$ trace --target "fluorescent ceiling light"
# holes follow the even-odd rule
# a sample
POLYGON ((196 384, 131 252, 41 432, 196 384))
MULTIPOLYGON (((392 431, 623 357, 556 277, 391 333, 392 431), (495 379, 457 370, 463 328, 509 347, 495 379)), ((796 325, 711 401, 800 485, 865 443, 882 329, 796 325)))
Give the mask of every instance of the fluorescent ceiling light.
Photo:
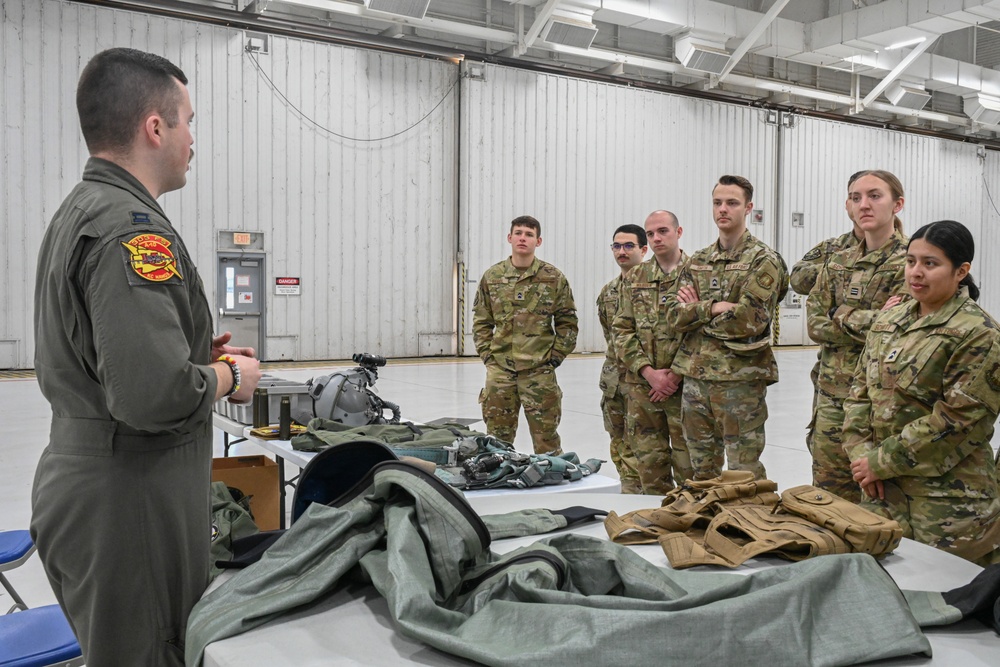
POLYGON ((896 43, 889 46, 885 47, 885 50, 893 50, 922 43, 922 42, 926 41, 927 37, 920 37, 896 43))

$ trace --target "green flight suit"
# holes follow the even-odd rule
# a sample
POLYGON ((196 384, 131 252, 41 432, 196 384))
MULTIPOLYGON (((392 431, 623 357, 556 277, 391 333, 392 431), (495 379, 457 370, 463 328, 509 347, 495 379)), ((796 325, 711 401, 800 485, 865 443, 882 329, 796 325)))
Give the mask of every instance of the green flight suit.
POLYGON ((674 290, 666 296, 667 321, 672 329, 683 335, 671 369, 684 377, 682 401, 682 422, 695 479, 711 479, 721 475, 724 451, 729 463, 729 469, 751 470, 759 480, 766 477, 766 470, 759 460, 765 444, 764 424, 767 416, 766 386, 778 380, 778 369, 771 347, 771 322, 775 315, 777 304, 787 285, 787 274, 782 260, 773 250, 746 231, 731 249, 725 250, 716 242, 694 254, 684 268, 674 290), (677 287, 693 284, 701 300, 688 305, 677 300, 677 287), (736 307, 713 317, 710 309, 716 301, 733 302, 736 307))
POLYGON ((33 488, 31 532, 51 585, 80 642, 88 666, 123 665, 183 665, 183 639, 189 612, 208 584, 210 520, 211 413, 218 380, 209 365, 212 341, 212 312, 190 254, 158 204, 134 176, 112 162, 90 158, 81 181, 67 197, 49 225, 40 248, 35 297, 35 366, 40 389, 52 407, 50 440, 39 461, 33 488))
POLYGON ((639 372, 647 365, 657 370, 671 368, 681 338, 667 322, 666 303, 668 293, 674 289, 682 267, 688 258, 682 253, 677 267, 668 274, 664 273, 654 257, 630 270, 625 277, 618 313, 613 322, 616 350, 626 370, 625 379, 628 408, 626 443, 636 456, 643 492, 650 495, 664 495, 677 484, 691 478, 693 473, 681 425, 681 390, 662 401, 654 403, 649 399, 650 385, 639 372))
POLYGON ((995 321, 970 298, 965 287, 937 311, 921 318, 917 301, 906 302, 882 313, 871 327, 849 397, 845 401, 844 448, 851 461, 867 457, 870 468, 884 483, 886 500, 865 499, 863 507, 897 520, 908 537, 984 565, 1000 562, 1000 493, 991 442, 1000 406, 1000 332, 995 321))
POLYGON ((858 360, 861 355, 869 328, 889 298, 898 294, 908 295, 905 280, 905 256, 908 239, 897 230, 882 247, 869 252, 865 242, 833 254, 821 271, 807 304, 807 320, 809 336, 820 345, 820 367, 816 384, 817 396, 813 417, 814 423, 813 441, 810 450, 812 458, 813 485, 855 502, 861 501, 860 489, 851 476, 850 463, 843 450, 842 432, 844 418, 843 401, 849 394, 858 360))
POLYGON ((610 456, 619 473, 622 494, 642 493, 642 486, 637 467, 636 457, 626 442, 625 435, 627 409, 626 401, 625 369, 617 355, 614 337, 611 327, 614 318, 619 309, 620 293, 623 282, 620 274, 605 285, 598 294, 597 303, 599 319, 607 346, 606 356, 601 372, 599 384, 602 393, 601 405, 605 428, 610 437, 610 456))
POLYGON ((473 334, 477 352, 487 366, 486 386, 479 397, 488 433, 512 444, 516 435, 518 414, 523 404, 535 452, 539 454, 561 454, 561 443, 557 430, 561 417, 561 391, 556 380, 555 367, 574 349, 578 332, 578 321, 572 291, 564 275, 553 266, 536 258, 530 267, 519 271, 508 258, 488 269, 481 279, 474 303, 473 334))

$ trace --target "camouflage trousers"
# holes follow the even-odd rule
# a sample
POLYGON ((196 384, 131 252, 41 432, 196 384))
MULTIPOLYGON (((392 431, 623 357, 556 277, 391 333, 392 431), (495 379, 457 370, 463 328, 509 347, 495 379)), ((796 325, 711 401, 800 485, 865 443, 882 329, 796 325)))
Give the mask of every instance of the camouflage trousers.
POLYGON ((882 500, 865 497, 860 506, 870 511, 897 520, 903 531, 903 536, 948 552, 983 566, 1000 563, 1000 498, 985 499, 944 497, 917 497, 908 495, 890 479, 884 482, 886 499, 882 500))
POLYGON ((850 460, 843 448, 842 432, 845 416, 842 399, 828 395, 824 392, 818 392, 814 412, 814 431, 811 449, 813 485, 830 492, 854 503, 861 502, 861 489, 853 478, 850 466, 850 460))
POLYGON ((557 430, 561 417, 561 407, 562 393, 556 381, 555 369, 548 365, 525 371, 508 371, 495 364, 488 364, 486 384, 480 395, 480 403, 488 434, 506 442, 513 443, 517 432, 519 411, 523 404, 535 454, 562 454, 561 443, 557 430))
POLYGON ((730 470, 745 470, 753 472, 756 479, 766 479, 766 469, 759 460, 765 445, 765 422, 767 417, 766 384, 764 380, 723 382, 707 381, 686 377, 683 382, 682 413, 683 436, 686 442, 695 480, 707 480, 721 475, 724 453, 730 470))
POLYGON ((650 386, 645 383, 626 383, 628 411, 626 422, 626 442, 635 455, 642 493, 649 495, 664 495, 675 487, 675 478, 679 483, 691 478, 693 474, 691 463, 681 425, 681 410, 682 400, 680 391, 660 402, 652 402, 649 398, 650 386))
POLYGON ((622 392, 623 383, 619 381, 612 388, 602 381, 601 386, 602 392, 601 405, 605 428, 610 437, 610 456, 619 474, 622 494, 639 494, 643 493, 637 466, 636 457, 626 442, 625 438, 626 416, 626 398, 622 392))
POLYGON ((810 379, 813 389, 813 396, 811 418, 807 427, 806 442, 807 450, 811 452, 813 444, 816 419, 816 412, 818 395, 819 391, 817 386, 820 366, 819 353, 818 353, 816 362, 813 366, 810 373, 810 379))

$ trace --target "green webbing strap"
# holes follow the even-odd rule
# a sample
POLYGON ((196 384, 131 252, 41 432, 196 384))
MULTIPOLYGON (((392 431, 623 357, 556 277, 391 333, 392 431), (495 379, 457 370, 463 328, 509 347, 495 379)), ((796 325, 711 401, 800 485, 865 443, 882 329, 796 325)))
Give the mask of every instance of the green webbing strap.
POLYGON ((397 456, 408 456, 435 463, 437 465, 448 465, 449 461, 449 452, 438 447, 418 448, 420 447, 399 447, 390 445, 390 447, 397 456))

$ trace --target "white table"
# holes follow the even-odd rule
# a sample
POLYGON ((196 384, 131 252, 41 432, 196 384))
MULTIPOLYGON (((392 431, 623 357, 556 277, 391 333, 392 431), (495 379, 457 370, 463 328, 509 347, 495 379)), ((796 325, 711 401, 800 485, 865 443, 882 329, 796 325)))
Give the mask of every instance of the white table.
MULTIPOLYGON (((215 642, 205 650, 205 667, 241 667, 251 664, 273 667, 324 667, 346 665, 466 665, 475 664, 409 639, 394 630, 386 603, 371 586, 342 588, 321 603, 271 622, 242 635, 215 642)), ((968 583, 982 568, 957 557, 906 539, 896 551, 881 562, 902 589, 945 591, 968 583)), ((994 667, 1000 662, 1000 637, 977 622, 969 620, 956 625, 926 629, 934 654, 932 659, 916 656, 879 661, 879 665, 994 667)), ((658 497, 602 494, 561 494, 525 496, 521 492, 495 496, 469 495, 469 502, 482 515, 536 507, 556 509, 579 505, 625 512, 659 505, 658 497)), ((636 552, 657 565, 669 567, 662 549, 656 544, 633 547, 636 552)), ((535 541, 541 536, 496 540, 491 549, 502 554, 535 541)), ((757 558, 732 571, 745 574, 763 568, 781 566, 784 562, 774 558, 757 558)), ((602 522, 594 522, 572 530, 577 533, 607 539, 602 522)))
POLYGON ((213 411, 212 416, 213 422, 213 426, 223 431, 224 447, 224 456, 228 457, 230 447, 246 440, 244 433, 246 425, 230 418, 226 416, 213 411), (236 437, 237 439, 231 441, 229 437, 236 437))
MULTIPOLYGON (((600 493, 617 494, 620 490, 619 480, 598 473, 589 475, 575 482, 565 482, 561 484, 541 486, 525 489, 498 488, 469 491, 463 492, 478 497, 500 495, 507 497, 511 495, 533 495, 553 493, 600 493)), ((297 475, 290 480, 286 480, 282 461, 287 461, 301 470, 316 456, 317 452, 300 451, 293 448, 289 440, 263 439, 250 435, 251 426, 244 426, 241 434, 246 441, 252 443, 273 454, 278 458, 281 527, 285 528, 286 500, 286 486, 294 485, 297 475)))

